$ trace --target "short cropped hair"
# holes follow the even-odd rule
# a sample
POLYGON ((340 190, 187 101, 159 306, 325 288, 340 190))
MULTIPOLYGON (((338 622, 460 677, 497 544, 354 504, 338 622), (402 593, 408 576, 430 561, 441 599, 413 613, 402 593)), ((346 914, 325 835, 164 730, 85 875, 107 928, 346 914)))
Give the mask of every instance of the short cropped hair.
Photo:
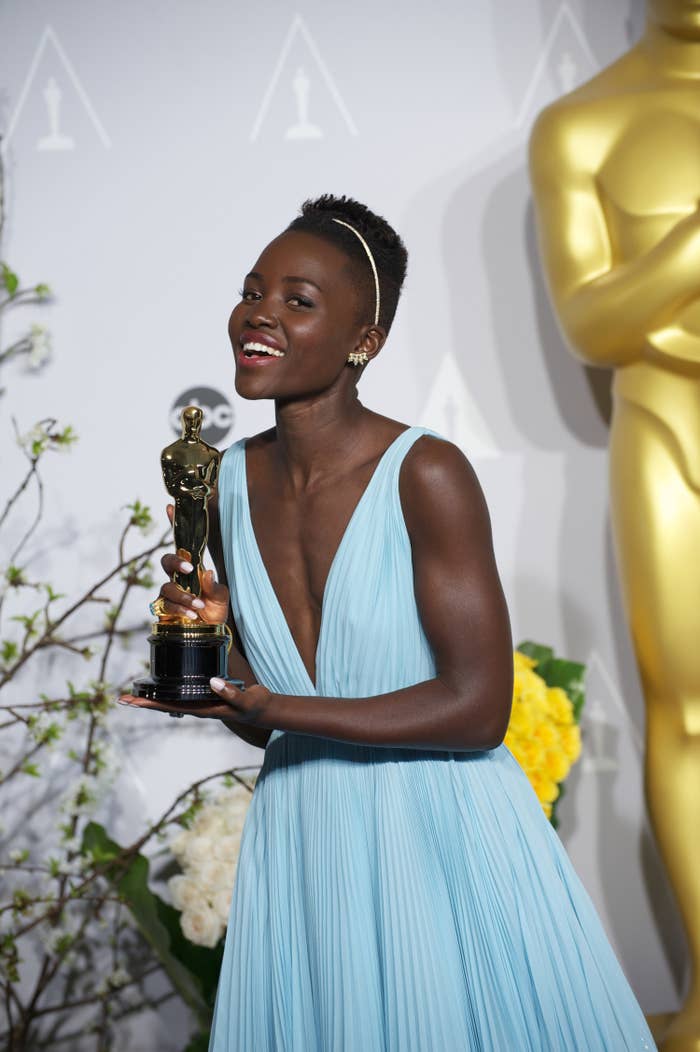
POLYGON ((352 260, 354 274, 363 299, 372 306, 369 316, 374 316, 375 287, 372 270, 363 245, 352 231, 332 220, 339 219, 348 223, 360 233, 371 249, 377 269, 380 292, 380 310, 379 323, 388 333, 394 318, 406 272, 407 262, 407 251, 400 237, 387 221, 359 202, 348 197, 325 194, 316 199, 305 201, 301 208, 301 214, 291 222, 287 229, 309 232, 325 239, 341 249, 352 260))

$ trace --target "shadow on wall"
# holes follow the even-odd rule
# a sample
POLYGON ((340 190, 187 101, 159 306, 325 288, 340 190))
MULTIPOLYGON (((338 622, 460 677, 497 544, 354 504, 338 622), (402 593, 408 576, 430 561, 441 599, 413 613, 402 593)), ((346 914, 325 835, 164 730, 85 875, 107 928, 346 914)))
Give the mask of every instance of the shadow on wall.
MULTIPOLYGON (((602 462, 589 454, 606 450, 611 412, 611 372, 584 366, 569 351, 551 307, 540 264, 526 162, 526 132, 514 131, 458 179, 453 172, 442 223, 442 247, 451 319, 451 344, 459 350, 458 365, 475 403, 486 413, 490 429, 500 449, 532 449, 523 467, 544 495, 548 486, 537 476, 537 450, 565 456, 561 520, 558 524, 558 577, 562 587, 553 596, 542 595, 542 582, 517 577, 518 609, 528 611, 549 603, 559 610, 572 656, 584 657, 605 627, 593 623, 595 610, 609 611, 613 639, 600 642, 614 653, 632 721, 639 728, 644 717, 635 664, 619 599, 616 569, 610 556, 609 540, 590 535, 590 527, 605 521, 607 483, 602 462), (597 599, 578 602, 576 585, 586 576, 580 565, 596 578, 591 588, 597 599), (484 368, 480 355, 464 345, 465 327, 493 357, 484 368), (479 270, 486 276, 481 297, 480 288, 479 270)), ((620 809, 613 776, 602 775, 596 796, 597 864, 615 941, 629 960, 639 954, 638 917, 649 912, 677 989, 681 985, 684 962, 682 931, 663 868, 647 824, 633 825, 620 809)), ((626 19, 599 0, 578 16, 602 67, 638 37, 644 20, 643 0, 633 3, 626 19), (612 47, 611 19, 618 29, 616 45, 612 47)), ((527 480, 528 499, 518 526, 519 548, 541 535, 533 518, 542 515, 547 503, 535 501, 527 480)), ((577 822, 573 809, 562 809, 562 838, 573 834, 577 822)), ((561 5, 549 0, 542 7, 545 26, 561 5)), ((571 790, 582 775, 572 775, 571 790)))

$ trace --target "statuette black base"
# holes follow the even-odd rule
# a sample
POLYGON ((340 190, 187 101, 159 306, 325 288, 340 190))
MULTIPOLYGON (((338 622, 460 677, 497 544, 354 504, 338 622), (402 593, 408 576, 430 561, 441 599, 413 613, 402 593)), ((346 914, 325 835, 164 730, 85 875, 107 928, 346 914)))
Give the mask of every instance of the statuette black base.
POLYGON ((241 687, 243 682, 229 679, 227 672, 227 661, 229 638, 224 625, 195 624, 191 626, 156 623, 150 636, 150 675, 134 680, 133 695, 171 704, 179 704, 188 709, 204 708, 221 701, 221 697, 211 690, 209 679, 219 677, 241 687))

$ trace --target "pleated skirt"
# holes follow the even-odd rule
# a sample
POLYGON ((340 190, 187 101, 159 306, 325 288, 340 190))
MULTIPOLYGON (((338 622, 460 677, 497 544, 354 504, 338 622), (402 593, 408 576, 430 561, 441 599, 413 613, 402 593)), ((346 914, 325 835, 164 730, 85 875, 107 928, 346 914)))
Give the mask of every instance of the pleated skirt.
POLYGON ((347 745, 312 737, 273 732, 245 825, 209 1052, 530 1052, 645 1052, 656 1045, 586 893, 524 775, 505 745, 486 753, 445 753, 347 745))

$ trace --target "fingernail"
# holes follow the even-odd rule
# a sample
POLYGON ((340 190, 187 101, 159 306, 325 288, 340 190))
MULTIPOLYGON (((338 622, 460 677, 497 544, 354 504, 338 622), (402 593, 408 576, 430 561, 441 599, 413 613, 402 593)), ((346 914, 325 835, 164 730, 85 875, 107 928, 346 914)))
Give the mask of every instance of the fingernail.
POLYGON ((194 568, 190 562, 186 561, 181 561, 179 565, 181 570, 186 573, 192 572, 194 568))
POLYGON ((205 602, 198 598, 192 599, 192 606, 198 609, 203 609, 205 606, 205 602))
POLYGON ((226 686, 226 681, 218 677, 214 677, 210 679, 210 685, 214 691, 222 691, 226 686))
POLYGON ((128 700, 117 699, 117 703, 124 706, 130 706, 132 702, 126 701, 128 700))
POLYGON ((190 619, 194 620, 197 619, 197 613, 193 610, 187 610, 186 612, 186 616, 190 619))

